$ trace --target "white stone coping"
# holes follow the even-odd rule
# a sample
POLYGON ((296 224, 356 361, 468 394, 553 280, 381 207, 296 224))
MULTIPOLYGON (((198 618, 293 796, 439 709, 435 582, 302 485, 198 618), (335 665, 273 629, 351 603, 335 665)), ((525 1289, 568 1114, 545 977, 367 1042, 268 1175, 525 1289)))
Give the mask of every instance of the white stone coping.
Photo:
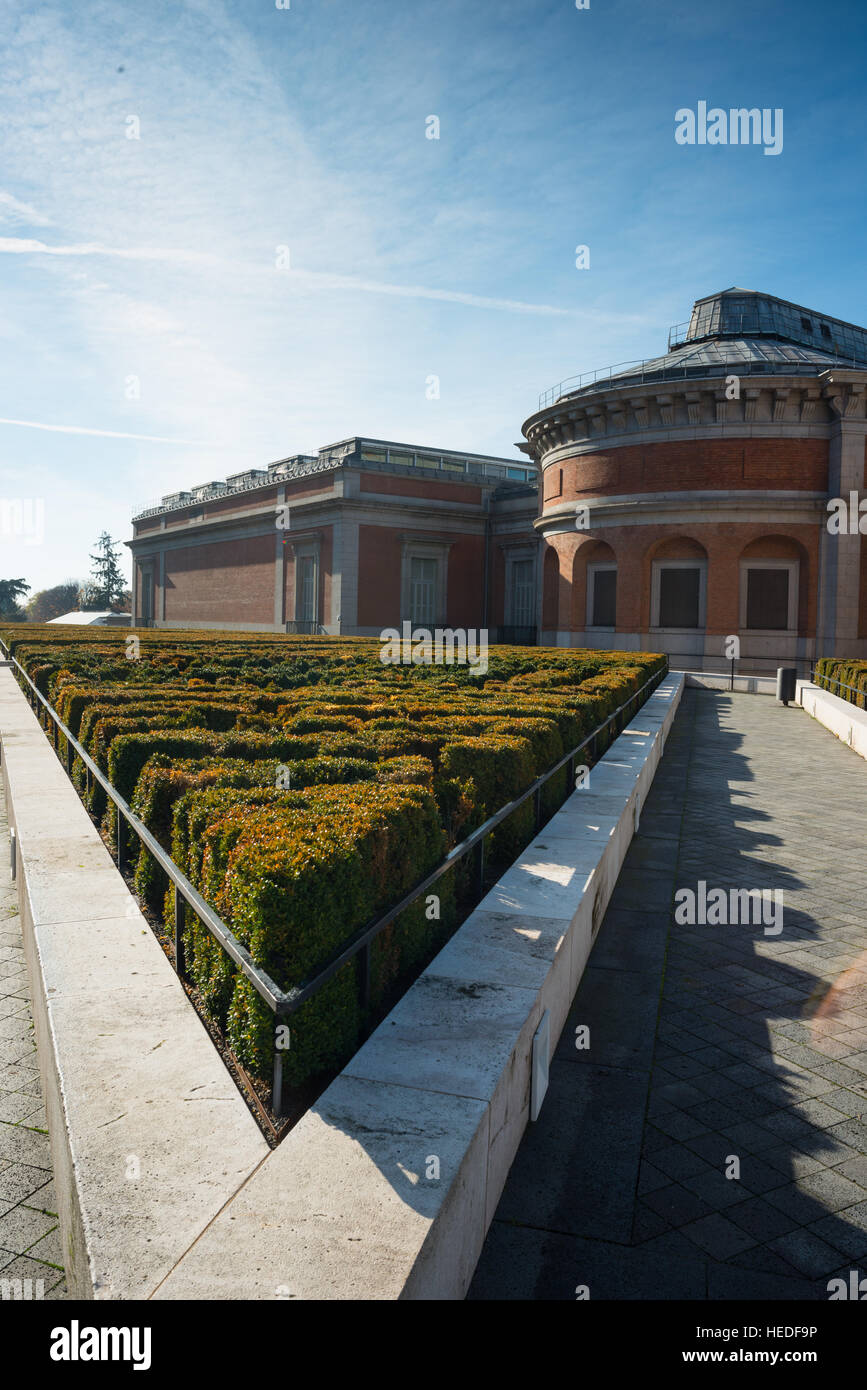
POLYGON ((574 792, 443 949, 302 1120, 224 1208, 155 1292, 159 1299, 460 1299, 465 1294, 529 1115, 530 1063, 533 1036, 546 1009, 550 1012, 550 1056, 556 1044, 645 800, 685 684, 683 675, 669 675, 590 774, 590 788, 574 792))
POLYGON ((809 681, 799 680, 796 689, 796 699, 809 714, 820 722, 862 757, 867 758, 867 711, 860 709, 852 703, 809 681))
POLYGON ((684 671, 687 688, 701 688, 726 692, 745 693, 776 696, 776 674, 756 675, 735 675, 733 688, 730 675, 718 672, 684 671))
POLYGON ((270 1150, 140 911, 9 669, 0 670, 0 738, 9 823, 16 831, 18 893, 56 1185, 65 1268, 72 1298, 146 1299, 270 1150))

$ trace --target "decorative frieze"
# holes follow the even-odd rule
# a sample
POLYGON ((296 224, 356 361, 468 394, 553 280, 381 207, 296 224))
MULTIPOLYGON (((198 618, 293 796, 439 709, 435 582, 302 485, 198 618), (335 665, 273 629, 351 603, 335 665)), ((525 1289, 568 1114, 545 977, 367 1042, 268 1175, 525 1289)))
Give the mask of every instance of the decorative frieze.
POLYGON ((655 398, 660 417, 661 423, 665 426, 671 426, 674 422, 674 398, 670 395, 657 395, 655 398))
POLYGON ((637 425, 640 430, 646 429, 648 424, 649 412, 647 399, 643 397, 639 398, 631 398, 629 401, 629 406, 633 413, 637 425))
POLYGON ((762 393, 760 388, 746 388, 744 395, 744 417, 745 421, 755 421, 758 417, 758 412, 759 404, 762 393))
POLYGON ((694 425, 701 423, 701 393, 697 392, 687 392, 685 395, 687 415, 689 424, 694 425))
POLYGON ((774 390, 773 420, 776 422, 781 422, 785 420, 790 396, 791 393, 789 388, 778 388, 774 390))
POLYGON ((565 413, 553 407, 549 416, 534 421, 528 432, 528 450, 541 463, 550 451, 580 444, 605 436, 612 438, 635 436, 657 429, 676 430, 680 428, 728 426, 739 424, 827 425, 830 413, 849 419, 863 419, 867 410, 867 381, 843 380, 829 374, 814 378, 777 385, 771 380, 758 384, 754 378, 741 378, 738 394, 733 396, 720 378, 702 383, 671 383, 663 393, 648 388, 643 394, 627 397, 601 388, 565 413))

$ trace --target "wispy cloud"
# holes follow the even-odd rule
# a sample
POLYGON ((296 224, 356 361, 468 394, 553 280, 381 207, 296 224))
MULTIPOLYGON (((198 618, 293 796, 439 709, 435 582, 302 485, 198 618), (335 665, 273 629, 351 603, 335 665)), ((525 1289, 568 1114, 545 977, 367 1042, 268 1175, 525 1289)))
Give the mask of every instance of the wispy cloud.
POLYGON ((7 191, 0 190, 0 218, 7 220, 27 222, 35 226, 48 226, 52 225, 51 219, 43 215, 30 205, 18 199, 7 191))
POLYGON ((106 430, 97 428, 71 425, 61 425, 18 419, 0 417, 0 425, 21 427, 63 434, 95 436, 107 438, 136 440, 145 442, 215 448, 211 441, 200 441, 128 432, 106 430))
MULTIPOLYGON (((474 294, 462 291, 416 285, 393 284, 359 277, 311 270, 288 268, 280 273, 288 281, 311 289, 338 290, 455 303, 468 307, 529 314, 553 315, 563 317, 587 317, 577 311, 551 305, 474 294)), ((98 242, 52 245, 33 238, 0 238, 0 254, 43 255, 66 257, 110 257, 135 261, 150 261, 229 271, 235 276, 242 274, 253 276, 278 273, 261 265, 238 265, 207 252, 168 248, 136 247, 126 248, 107 246, 98 242)))

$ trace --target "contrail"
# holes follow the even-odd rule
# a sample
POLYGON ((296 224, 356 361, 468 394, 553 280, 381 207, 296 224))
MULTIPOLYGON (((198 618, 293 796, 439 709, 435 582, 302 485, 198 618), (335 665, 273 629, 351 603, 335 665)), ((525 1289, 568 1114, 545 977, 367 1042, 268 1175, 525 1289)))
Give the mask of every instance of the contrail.
POLYGON ((0 425, 9 425, 62 433, 144 441, 196 447, 216 447, 208 441, 198 441, 169 437, 153 436, 142 434, 114 431, 71 425, 56 425, 39 422, 0 417, 0 425))

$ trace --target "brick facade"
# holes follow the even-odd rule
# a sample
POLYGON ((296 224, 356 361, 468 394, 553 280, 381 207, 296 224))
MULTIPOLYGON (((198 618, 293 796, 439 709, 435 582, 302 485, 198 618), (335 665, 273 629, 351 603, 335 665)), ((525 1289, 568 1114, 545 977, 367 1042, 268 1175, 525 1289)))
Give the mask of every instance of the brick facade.
POLYGON ((833 654, 867 658, 867 538, 830 530, 828 504, 834 498, 862 500, 867 480, 867 331, 764 296, 734 289, 696 303, 688 333, 666 355, 557 396, 524 423, 525 449, 542 471, 542 511, 535 527, 544 539, 541 639, 544 643, 663 650, 686 668, 723 669, 731 637, 737 637, 744 663, 756 670, 833 654), (684 627, 662 625, 671 613, 689 613, 684 627), (672 606, 671 593, 681 585, 686 608, 672 606), (837 360, 843 350, 861 357, 837 360), (597 583, 605 599, 595 601, 597 583))
POLYGON ((503 588, 504 552, 518 540, 535 556, 541 544, 532 527, 538 511, 537 470, 520 461, 469 455, 461 461, 454 453, 440 454, 442 472, 438 474, 430 450, 415 452, 411 446, 393 446, 402 463, 390 464, 389 447, 377 440, 375 463, 364 440, 351 440, 284 469, 274 465, 275 479, 243 479, 229 495, 197 488, 199 494, 178 494, 134 520, 134 621, 161 626, 315 631, 374 635, 411 617, 413 560, 434 561, 433 614, 436 625, 497 630, 504 625, 508 600, 503 588), (312 619, 304 615, 297 577, 305 560, 314 565, 316 594, 312 619), (154 594, 148 612, 147 584, 154 594))

